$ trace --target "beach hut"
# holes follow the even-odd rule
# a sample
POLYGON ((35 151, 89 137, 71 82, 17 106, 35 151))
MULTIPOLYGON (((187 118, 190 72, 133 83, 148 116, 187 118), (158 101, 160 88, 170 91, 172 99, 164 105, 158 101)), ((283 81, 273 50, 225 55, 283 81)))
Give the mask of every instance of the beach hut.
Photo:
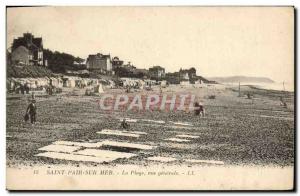
POLYGON ((70 78, 68 81, 68 87, 73 88, 75 88, 76 84, 76 80, 74 78, 70 78))
POLYGON ((61 88, 63 87, 63 82, 61 78, 56 78, 56 86, 54 87, 61 88))
POLYGON ((29 78, 27 81, 27 85, 28 85, 30 89, 36 89, 37 87, 36 83, 36 79, 34 78, 29 78))
POLYGON ((99 80, 97 79, 91 79, 91 84, 94 85, 98 85, 99 84, 99 80))
POLYGON ((81 83, 81 87, 83 88, 87 86, 88 86, 88 79, 82 78, 81 83))
POLYGON ((97 85, 94 87, 94 93, 103 93, 104 92, 102 84, 101 83, 97 85))
POLYGON ((110 80, 108 80, 109 84, 110 89, 111 88, 115 88, 116 87, 116 83, 114 81, 110 80))
POLYGON ((74 88, 75 88, 76 84, 76 78, 74 77, 65 77, 67 76, 63 77, 63 87, 74 88))
POLYGON ((8 78, 6 81, 7 89, 8 91, 12 91, 15 90, 16 84, 16 83, 13 78, 8 78))
POLYGON ((139 87, 140 89, 144 89, 145 87, 145 81, 141 80, 139 82, 139 87))

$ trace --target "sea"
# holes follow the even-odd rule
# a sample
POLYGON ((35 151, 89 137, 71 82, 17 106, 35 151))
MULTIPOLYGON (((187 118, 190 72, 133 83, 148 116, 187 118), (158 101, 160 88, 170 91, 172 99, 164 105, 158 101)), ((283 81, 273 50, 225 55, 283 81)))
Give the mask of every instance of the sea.
MULTIPOLYGON (((269 83, 242 83, 241 81, 240 85, 250 85, 254 86, 261 89, 274 90, 278 90, 283 91, 281 90, 292 92, 294 92, 294 83, 285 82, 277 83, 279 82, 269 83)), ((225 84, 234 85, 239 85, 238 83, 227 83, 225 84)))

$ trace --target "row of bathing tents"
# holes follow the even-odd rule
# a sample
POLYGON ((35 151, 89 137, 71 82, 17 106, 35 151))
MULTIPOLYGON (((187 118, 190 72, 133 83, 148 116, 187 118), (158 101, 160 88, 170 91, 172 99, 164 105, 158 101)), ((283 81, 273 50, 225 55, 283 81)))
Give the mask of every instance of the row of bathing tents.
POLYGON ((7 90, 10 91, 14 91, 19 88, 27 88, 31 90, 40 89, 52 86, 52 87, 59 88, 65 87, 68 88, 82 88, 89 87, 102 88, 102 84, 112 88, 116 85, 113 81, 101 79, 85 78, 76 77, 68 76, 63 76, 61 77, 54 77, 32 78, 7 78, 6 82, 7 90))

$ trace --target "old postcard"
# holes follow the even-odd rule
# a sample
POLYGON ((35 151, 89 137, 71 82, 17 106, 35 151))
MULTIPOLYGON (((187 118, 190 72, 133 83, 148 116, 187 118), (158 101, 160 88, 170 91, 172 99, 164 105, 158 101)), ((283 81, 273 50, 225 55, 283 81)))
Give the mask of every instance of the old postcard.
POLYGON ((13 190, 289 190, 294 190, 295 115, 294 66, 294 7, 288 7, 89 7, 14 7, 6 9, 6 30, 7 34, 6 51, 6 168, 6 189, 13 190))

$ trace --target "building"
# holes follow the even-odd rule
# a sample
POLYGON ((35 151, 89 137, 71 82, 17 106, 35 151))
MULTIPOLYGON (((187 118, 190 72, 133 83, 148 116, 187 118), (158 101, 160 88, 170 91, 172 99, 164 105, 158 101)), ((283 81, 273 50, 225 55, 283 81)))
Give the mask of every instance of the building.
POLYGON ((190 78, 189 70, 181 69, 179 71, 179 76, 181 81, 188 81, 190 78))
POLYGON ((128 70, 132 72, 132 71, 136 69, 136 67, 135 66, 130 63, 132 62, 128 62, 128 63, 121 66, 128 70))
POLYGON ((165 77, 165 69, 163 67, 159 66, 154 66, 151 68, 149 68, 149 73, 150 77, 156 79, 160 79, 165 77))
POLYGON ((189 77, 190 79, 194 79, 197 78, 196 69, 193 67, 189 69, 189 77))
POLYGON ((12 64, 35 65, 44 65, 43 52, 43 42, 41 37, 36 38, 30 33, 24 33, 23 36, 13 40, 13 43, 11 49, 11 62, 12 64))
POLYGON ((112 65, 113 69, 116 67, 122 66, 124 62, 125 61, 120 60, 117 56, 113 58, 112 61, 112 65))
POLYGON ((179 72, 175 72, 173 73, 166 73, 166 76, 165 77, 168 83, 173 84, 179 84, 180 82, 179 72))
POLYGON ((72 65, 73 69, 78 70, 83 70, 87 68, 86 65, 86 59, 82 59, 78 57, 73 61, 73 67, 72 65))
POLYGON ((30 61, 33 57, 29 50, 25 47, 24 46, 20 46, 13 50, 13 52, 11 54, 11 63, 13 64, 24 65, 28 65, 31 63, 29 63, 30 61))
POLYGON ((110 55, 104 55, 100 53, 95 54, 97 55, 89 55, 86 62, 86 66, 88 70, 93 71, 94 71, 107 74, 112 72, 112 63, 110 55))
POLYGON ((132 69, 133 76, 137 78, 148 78, 149 74, 149 71, 146 69, 134 69, 133 71, 132 69))

